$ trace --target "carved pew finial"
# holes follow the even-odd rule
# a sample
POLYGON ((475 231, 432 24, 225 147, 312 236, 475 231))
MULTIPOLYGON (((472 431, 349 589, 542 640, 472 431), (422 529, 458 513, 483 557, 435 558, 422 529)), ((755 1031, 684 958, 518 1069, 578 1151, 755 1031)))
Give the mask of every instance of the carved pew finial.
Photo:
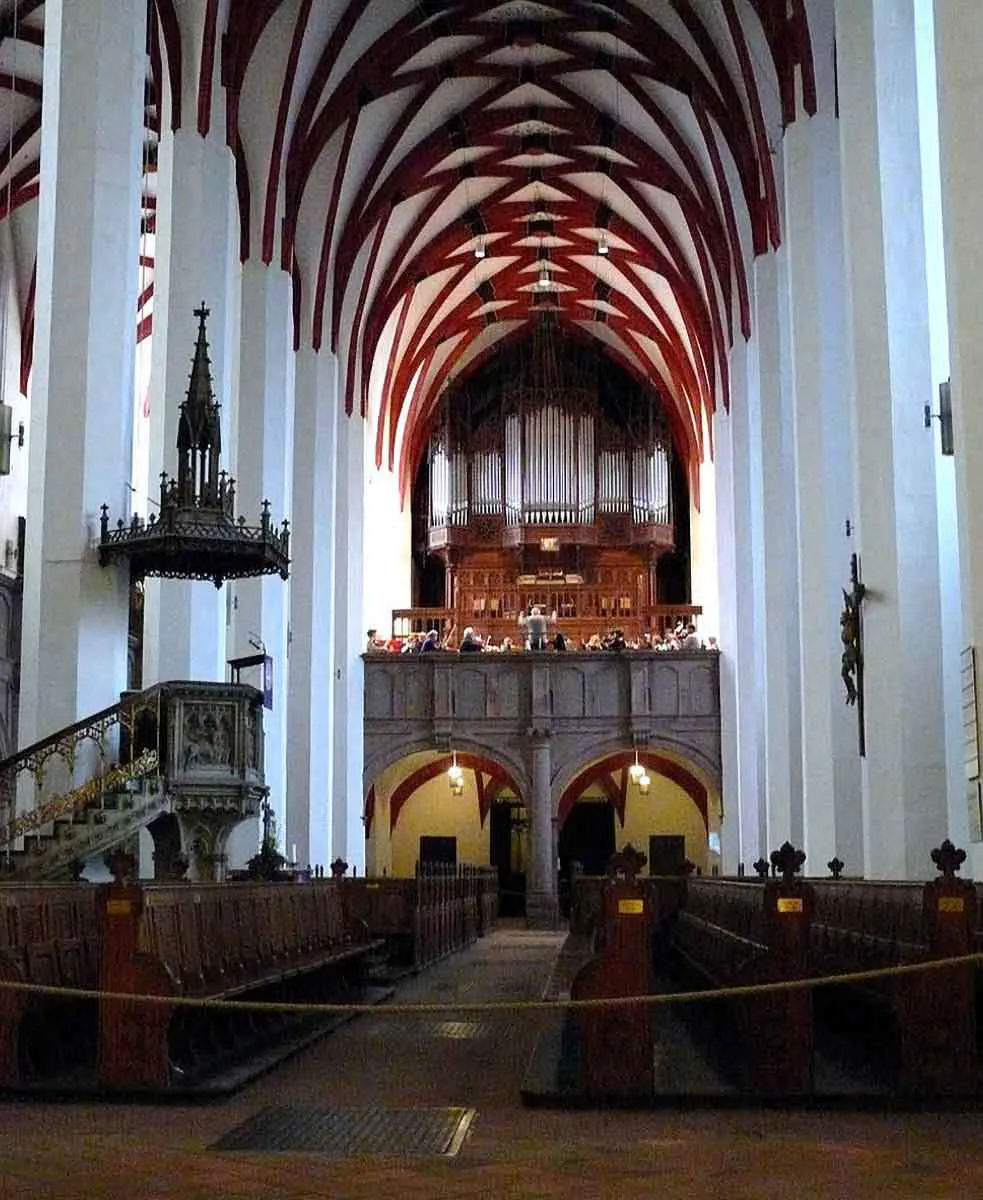
POLYGON ((806 860, 806 853, 792 846, 787 840, 778 850, 772 852, 770 857, 771 863, 786 883, 792 882, 796 874, 800 872, 806 860))
POLYGON ((931 858, 937 869, 942 872, 944 879, 948 881, 954 879, 955 873, 959 871, 967 856, 964 850, 955 846, 947 837, 939 846, 931 851, 931 858))
POLYGON ((609 859, 606 872, 609 877, 614 878, 623 877, 627 883, 634 883, 637 876, 647 863, 647 855, 637 850, 629 843, 624 848, 609 859))
POLYGON ((836 856, 835 856, 827 863, 827 867, 834 881, 840 880, 843 871, 845 867, 845 863, 836 856))
POLYGON ((114 883, 118 886, 122 886, 127 880, 131 880, 137 875, 137 866, 135 857, 131 854, 127 853, 120 847, 116 847, 105 855, 103 861, 113 877, 114 883))

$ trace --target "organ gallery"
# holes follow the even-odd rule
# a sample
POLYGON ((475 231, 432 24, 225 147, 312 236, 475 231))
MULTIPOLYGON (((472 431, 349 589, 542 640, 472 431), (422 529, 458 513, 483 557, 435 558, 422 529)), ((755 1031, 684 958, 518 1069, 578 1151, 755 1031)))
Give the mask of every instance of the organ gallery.
POLYGON ((535 604, 556 615, 578 637, 618 624, 634 635, 650 627, 653 607, 663 600, 688 601, 660 578, 659 561, 681 548, 677 517, 687 509, 685 486, 674 459, 671 431, 657 393, 607 358, 600 349, 559 328, 549 310, 540 313, 529 336, 515 343, 459 387, 448 386, 435 413, 426 467, 426 547, 445 567, 444 603, 458 622, 477 623, 494 638, 511 632, 518 615, 535 604))

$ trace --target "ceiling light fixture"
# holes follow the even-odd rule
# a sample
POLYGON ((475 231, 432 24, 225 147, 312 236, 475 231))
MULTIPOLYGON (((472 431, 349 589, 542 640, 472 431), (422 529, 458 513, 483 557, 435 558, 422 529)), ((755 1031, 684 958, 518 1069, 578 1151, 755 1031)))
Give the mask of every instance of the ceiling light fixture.
POLYGON ((481 260, 485 259, 487 252, 486 246, 483 239, 479 239, 474 248, 474 259, 481 260))
POLYGON ((597 253, 601 256, 607 256, 609 253, 609 246, 607 240, 606 235, 602 233, 597 244, 597 253))
POLYGON ((462 795, 464 787, 464 770, 457 764, 456 751, 452 751, 452 763, 447 772, 450 789, 453 795, 462 795))

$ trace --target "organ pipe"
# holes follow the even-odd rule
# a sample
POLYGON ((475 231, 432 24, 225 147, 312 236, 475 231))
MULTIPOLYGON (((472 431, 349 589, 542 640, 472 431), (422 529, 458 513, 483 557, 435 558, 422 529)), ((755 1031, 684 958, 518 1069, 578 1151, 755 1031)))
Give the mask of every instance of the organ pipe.
POLYGON ((429 518, 431 526, 465 526, 477 516, 503 519, 507 525, 592 524, 600 514, 628 517, 635 524, 672 524, 671 483, 671 443, 658 409, 649 399, 647 411, 635 404, 622 426, 597 404, 597 395, 585 389, 569 393, 524 387, 484 412, 477 428, 471 422, 471 410, 447 409, 440 430, 432 439, 429 456, 429 518))

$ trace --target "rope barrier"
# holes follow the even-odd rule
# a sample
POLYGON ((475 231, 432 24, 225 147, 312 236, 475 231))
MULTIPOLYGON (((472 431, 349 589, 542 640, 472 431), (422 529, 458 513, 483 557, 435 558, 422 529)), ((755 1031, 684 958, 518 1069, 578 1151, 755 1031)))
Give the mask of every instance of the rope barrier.
MULTIPOLYGON (((286 1003, 225 999, 214 997, 175 996, 123 993, 0 980, 0 992, 28 993, 63 998, 111 1001, 137 1004, 243 1012, 329 1015, 370 1013, 388 1017, 531 1012, 550 1012, 604 1008, 661 1007, 676 1004, 734 999, 857 983, 873 982, 927 972, 983 963, 983 952, 969 955, 841 974, 779 981, 761 984, 639 996, 576 1000, 568 999, 504 1002, 498 1001, 376 1005, 361 1003, 286 1003)), ((257 986, 277 980, 256 980, 257 986)))

